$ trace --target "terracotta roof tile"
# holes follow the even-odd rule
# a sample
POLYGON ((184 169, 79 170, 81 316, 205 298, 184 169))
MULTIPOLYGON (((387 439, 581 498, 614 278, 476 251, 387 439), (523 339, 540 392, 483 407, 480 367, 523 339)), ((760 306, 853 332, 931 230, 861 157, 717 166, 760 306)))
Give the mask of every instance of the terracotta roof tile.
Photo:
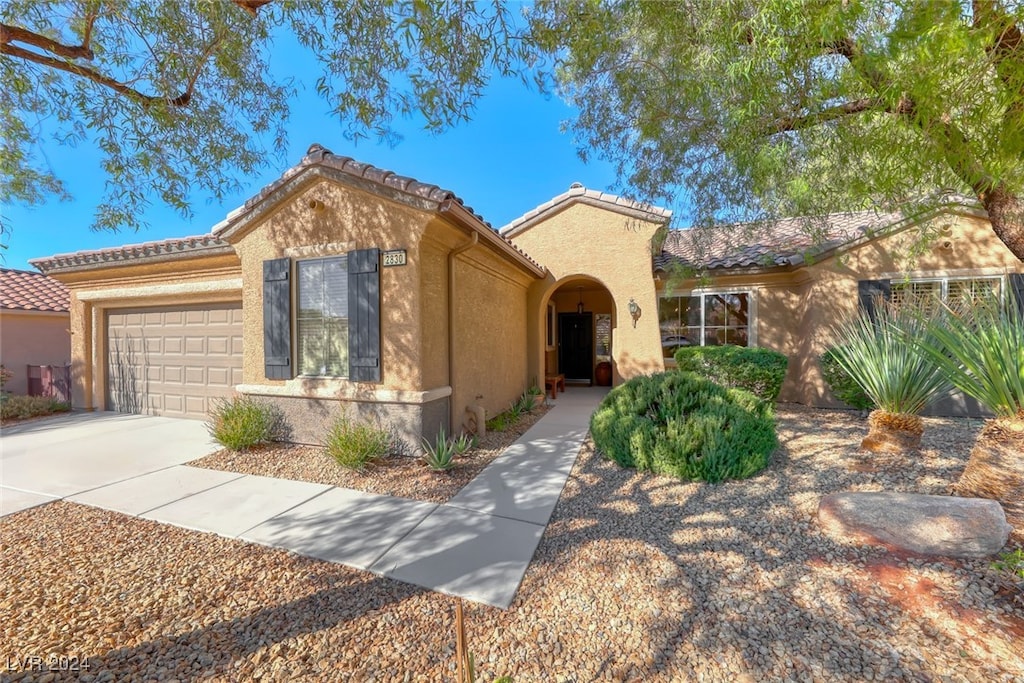
POLYGON ((118 265, 124 262, 150 259, 171 258, 204 251, 233 251, 229 244, 212 235, 189 236, 98 250, 82 251, 56 255, 51 257, 30 260, 30 263, 45 273, 60 270, 76 270, 85 268, 118 265))
POLYGON ((819 256, 830 251, 851 246, 859 241, 921 223, 945 212, 965 212, 985 216, 984 211, 976 199, 953 192, 943 191, 908 201, 901 210, 886 212, 871 210, 852 212, 839 212, 822 216, 789 217, 761 223, 742 223, 706 228, 695 228, 670 231, 660 253, 653 258, 654 271, 664 270, 673 263, 701 270, 790 267, 802 264, 808 256, 819 256))
POLYGON ((493 234, 495 239, 541 272, 544 268, 521 249, 499 233, 452 191, 358 161, 349 157, 334 154, 318 144, 313 144, 300 163, 284 172, 281 177, 264 187, 241 206, 229 213, 226 220, 213 227, 211 234, 171 239, 93 251, 82 251, 29 261, 43 272, 78 270, 108 266, 141 259, 164 259, 184 256, 189 252, 208 251, 232 251, 230 244, 221 238, 235 220, 253 209, 263 200, 301 172, 313 166, 324 166, 396 191, 441 204, 447 202, 459 205, 478 223, 477 229, 493 234))
POLYGON ((872 211, 831 214, 823 217, 787 218, 761 224, 749 223, 670 231, 660 252, 654 259, 654 270, 664 270, 672 264, 708 270, 739 268, 765 268, 795 265, 803 260, 805 254, 821 253, 854 241, 899 222, 904 216, 900 213, 880 213, 872 211))
POLYGON ((0 308, 14 310, 61 312, 69 312, 69 293, 63 284, 38 272, 0 268, 0 308))
POLYGON ((285 171, 280 178, 265 186, 242 206, 229 213, 226 220, 214 227, 212 231, 215 236, 229 234, 236 220, 245 214, 304 170, 316 166, 325 167, 409 195, 440 204, 447 202, 458 204, 479 223, 479 228, 492 232, 497 238, 539 270, 544 270, 542 266, 498 231, 459 197, 453 191, 359 161, 347 156, 335 154, 318 143, 313 143, 299 164, 285 171))

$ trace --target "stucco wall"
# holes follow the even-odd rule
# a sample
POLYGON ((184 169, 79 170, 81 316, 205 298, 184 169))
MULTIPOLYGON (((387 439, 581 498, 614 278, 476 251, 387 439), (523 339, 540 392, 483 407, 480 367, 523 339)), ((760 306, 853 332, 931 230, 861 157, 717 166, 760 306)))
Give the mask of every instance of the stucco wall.
MULTIPOLYGON (((352 250, 370 248, 407 250, 408 265, 381 269, 381 364, 383 389, 417 391, 426 389, 421 370, 420 262, 416 246, 429 218, 428 214, 364 191, 327 180, 318 180, 290 196, 275 209, 241 233, 229 238, 241 260, 243 286, 244 350, 243 376, 246 385, 285 385, 286 381, 265 379, 263 312, 263 261, 286 257, 294 260, 344 254, 352 250), (321 209, 310 208, 311 202, 319 202, 321 209)), ((294 396, 308 396, 311 390, 329 385, 343 390, 356 383, 341 379, 297 378, 287 382, 294 396)))
POLYGON ((655 284, 651 274, 651 240, 661 223, 645 220, 607 208, 580 203, 574 203, 511 237, 512 241, 532 257, 547 267, 551 275, 547 282, 535 284, 530 301, 530 376, 542 374, 547 353, 544 336, 547 301, 560 286, 580 275, 589 276, 607 288, 614 302, 612 357, 616 382, 638 375, 663 370, 655 284), (635 328, 628 312, 630 297, 643 309, 635 328))
POLYGON ((483 406, 489 418, 508 408, 509 404, 523 393, 529 382, 527 360, 527 291, 530 278, 506 265, 479 245, 456 257, 454 272, 455 296, 453 347, 454 351, 452 408, 453 430, 466 425, 466 408, 477 405, 483 406))
POLYGON ((917 228, 870 242, 845 254, 840 258, 828 259, 807 269, 810 280, 804 295, 804 314, 799 327, 802 341, 796 357, 802 368, 800 384, 792 389, 795 400, 813 405, 837 405, 822 379, 817 359, 832 342, 831 326, 846 317, 855 314, 858 306, 857 285, 858 280, 942 277, 970 277, 1000 275, 1012 272, 1024 272, 1024 264, 1011 253, 994 234, 986 218, 949 214, 935 219, 929 224, 932 229, 945 229, 941 238, 918 257, 911 254, 919 233, 917 228))
POLYGON ((4 309, 0 311, 0 363, 14 375, 4 386, 4 390, 17 395, 26 395, 28 390, 27 365, 53 365, 62 366, 71 361, 70 317, 67 313, 26 312, 4 309))

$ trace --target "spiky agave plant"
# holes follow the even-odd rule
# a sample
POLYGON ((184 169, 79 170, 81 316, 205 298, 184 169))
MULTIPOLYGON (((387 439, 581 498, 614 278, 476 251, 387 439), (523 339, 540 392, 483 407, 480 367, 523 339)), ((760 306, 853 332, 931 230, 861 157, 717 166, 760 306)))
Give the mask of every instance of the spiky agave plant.
POLYGON ((955 386, 995 414, 995 418, 987 421, 975 444, 966 467, 955 488, 958 494, 996 499, 1001 502, 1016 537, 1024 539, 1024 316, 1011 296, 1009 301, 1001 303, 991 299, 968 300, 953 308, 947 308, 944 319, 933 322, 932 334, 916 343, 948 375, 955 386))
POLYGON ((939 315, 936 306, 910 300, 897 305, 879 300, 875 303, 873 316, 863 311, 834 327, 833 358, 859 385, 877 407, 868 415, 869 432, 860 447, 873 452, 893 452, 918 449, 923 429, 920 413, 936 397, 950 390, 950 382, 933 359, 914 343, 915 339, 933 340, 936 327, 933 323, 939 315))

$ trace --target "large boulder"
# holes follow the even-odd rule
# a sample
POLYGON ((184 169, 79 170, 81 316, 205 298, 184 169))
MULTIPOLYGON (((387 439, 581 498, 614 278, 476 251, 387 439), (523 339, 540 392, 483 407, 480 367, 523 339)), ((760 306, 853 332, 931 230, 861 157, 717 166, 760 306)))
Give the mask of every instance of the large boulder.
POLYGON ((1011 529, 998 502, 986 499, 884 492, 844 492, 826 495, 819 504, 818 518, 825 532, 836 539, 886 545, 920 554, 956 557, 984 557, 998 552, 1006 543, 1011 529))

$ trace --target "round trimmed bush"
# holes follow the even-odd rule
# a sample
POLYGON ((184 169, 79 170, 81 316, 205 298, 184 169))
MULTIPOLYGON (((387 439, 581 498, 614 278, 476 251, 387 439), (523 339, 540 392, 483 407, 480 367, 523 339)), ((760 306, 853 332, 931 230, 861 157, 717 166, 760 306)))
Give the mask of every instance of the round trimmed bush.
POLYGON ((712 482, 750 477, 764 468, 777 443, 772 405, 743 390, 726 388, 688 372, 670 372, 635 378, 615 388, 607 395, 591 418, 591 432, 598 449, 621 466, 651 471, 684 479, 712 482))
POLYGON ((726 387, 747 390, 762 400, 775 402, 780 394, 788 366, 788 358, 783 354, 767 348, 726 346, 683 347, 677 350, 674 355, 678 370, 693 373, 726 387))

